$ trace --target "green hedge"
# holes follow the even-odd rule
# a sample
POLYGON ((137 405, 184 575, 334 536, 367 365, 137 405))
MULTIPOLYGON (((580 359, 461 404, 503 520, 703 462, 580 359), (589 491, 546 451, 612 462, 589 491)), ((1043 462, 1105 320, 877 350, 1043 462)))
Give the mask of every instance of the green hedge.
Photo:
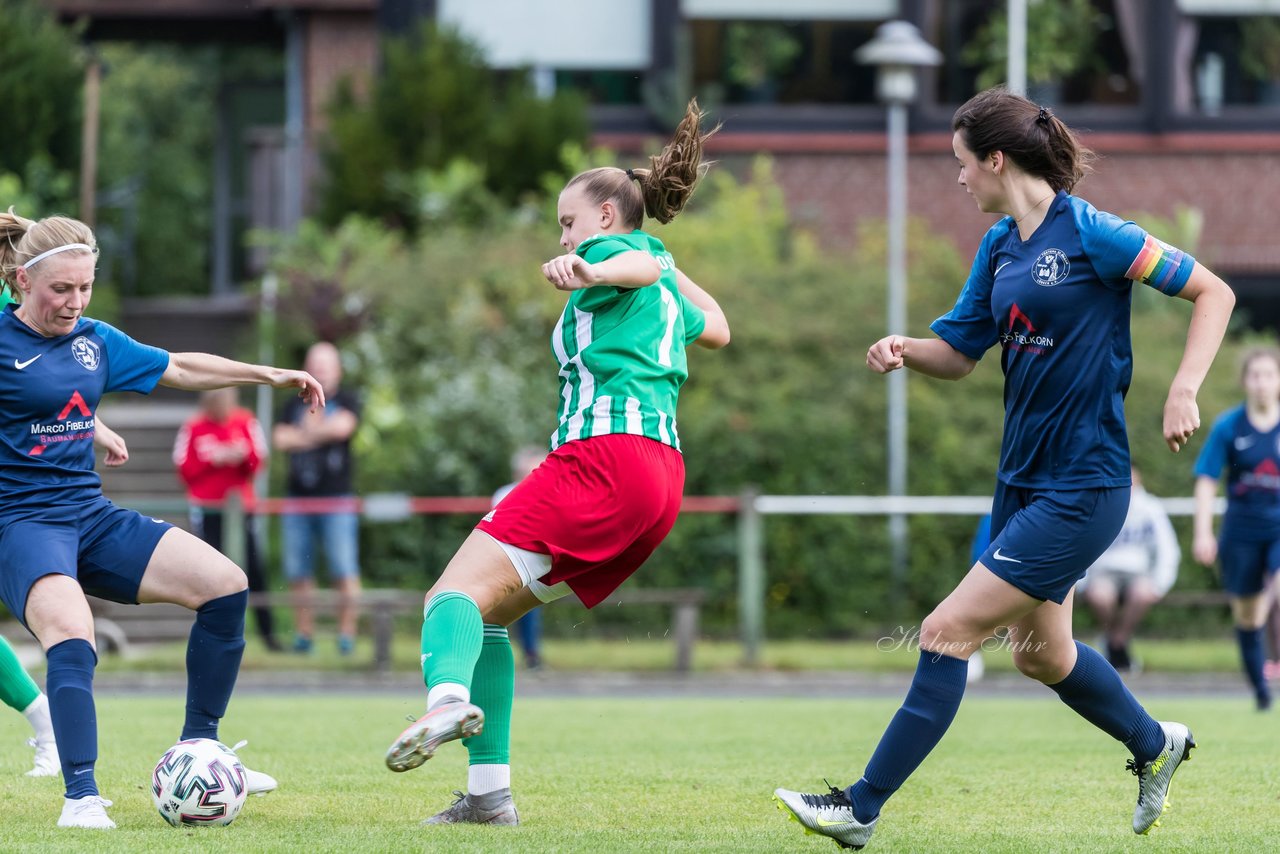
MULTIPOLYGON (((722 352, 691 351, 691 378, 681 398, 680 427, 688 465, 687 494, 736 494, 750 483, 777 494, 882 494, 885 490, 885 381, 865 368, 865 351, 885 330, 885 239, 879 224, 850 237, 850 247, 820 248, 812 236, 793 226, 767 160, 717 167, 684 216, 657 231, 684 270, 719 298, 731 321, 734 343, 722 352)), ((517 444, 545 440, 554 426, 557 382, 547 338, 565 298, 538 275, 539 263, 559 252, 549 204, 538 215, 512 214, 487 229, 444 226, 414 240, 391 239, 375 226, 350 220, 324 247, 344 263, 335 266, 295 248, 285 279, 305 280, 304 270, 331 269, 332 306, 353 306, 377 323, 359 323, 344 344, 350 355, 349 377, 368 401, 364 425, 358 437, 362 489, 430 495, 485 495, 507 479, 506 458, 517 444)), ((878 518, 771 518, 767 520, 769 634, 820 637, 869 632, 895 621, 888 609, 890 571, 885 520, 878 518)), ((1002 423, 1000 358, 994 351, 960 384, 910 376, 909 492, 922 495, 987 494, 993 487, 1002 423)), ((1156 495, 1187 495, 1199 438, 1181 456, 1168 453, 1161 436, 1161 410, 1180 355, 1191 306, 1143 289, 1135 294, 1133 334, 1137 365, 1128 403, 1132 452, 1156 495)), ((736 626, 736 541, 732 517, 687 515, 633 583, 645 586, 701 586, 712 594, 704 625, 713 633, 732 634, 736 626)), ((428 519, 402 525, 365 528, 365 561, 370 584, 425 588, 441 569, 474 520, 428 519)), ((912 519, 904 619, 919 619, 966 572, 973 518, 918 517, 912 519)), ((916 220, 909 226, 910 331, 919 335, 954 302, 981 234, 962 253, 916 220)), ((1243 342, 1232 338, 1200 395, 1205 423, 1238 398, 1236 355, 1243 342)), ((1206 571, 1190 567, 1188 553, 1182 586, 1207 587, 1206 571)), ((591 617, 604 628, 633 618, 616 611, 591 617)))

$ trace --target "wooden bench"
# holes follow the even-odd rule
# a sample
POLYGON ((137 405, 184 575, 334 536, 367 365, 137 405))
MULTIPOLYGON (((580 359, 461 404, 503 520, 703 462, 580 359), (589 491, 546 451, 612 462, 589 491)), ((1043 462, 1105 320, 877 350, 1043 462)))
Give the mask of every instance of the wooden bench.
POLYGON ((676 644, 676 656, 674 668, 677 672, 685 673, 691 670, 693 648, 699 632, 700 609, 706 599, 706 591, 699 588, 624 588, 612 594, 596 608, 602 608, 608 605, 669 605, 673 607, 671 632, 676 644))
MULTIPOLYGON (((395 617, 404 614, 421 614, 423 605, 423 591, 385 588, 363 590, 357 600, 359 614, 368 616, 371 622, 374 644, 374 666, 377 671, 386 672, 391 669, 392 657, 391 649, 395 631, 395 617)), ((304 600, 301 595, 290 592, 264 592, 250 594, 249 609, 259 606, 294 608, 306 601, 318 614, 336 616, 343 602, 340 593, 330 589, 316 589, 304 600)))
POLYGON ((1219 606, 1225 609, 1229 604, 1229 598, 1224 590, 1172 590, 1159 601, 1158 605, 1164 605, 1186 607, 1206 607, 1219 606))
MULTIPOLYGON (((99 649, 113 651, 124 656, 132 654, 134 644, 173 642, 187 639, 194 620, 194 612, 177 605, 163 603, 128 605, 88 596, 95 621, 95 632, 99 640, 99 649)), ((374 665, 380 671, 389 670, 391 665, 391 644, 394 631, 394 616, 421 612, 421 593, 392 589, 372 589, 362 592, 358 600, 359 611, 371 618, 374 641, 374 665)), ((264 606, 275 608, 293 607, 300 603, 300 598, 289 592, 266 592, 250 594, 249 608, 264 606)), ((337 615, 342 598, 333 590, 316 590, 307 600, 319 615, 337 615)))
POLYGON ((189 635, 195 616, 194 612, 178 605, 161 603, 138 606, 119 603, 87 596, 94 619, 94 627, 99 655, 110 651, 127 658, 135 653, 134 645, 146 643, 163 643, 186 639, 189 635))
MULTIPOLYGON (((194 612, 173 604, 127 605, 89 597, 100 651, 112 651, 128 657, 136 644, 181 641, 188 637, 194 618, 194 612)), ((706 599, 706 591, 694 588, 649 589, 634 588, 617 591, 600 605, 667 605, 673 607, 671 631, 676 644, 675 671, 691 671, 693 650, 698 634, 700 610, 706 599)), ((397 589, 365 589, 357 600, 360 613, 370 619, 374 645, 374 667, 380 671, 390 671, 396 618, 408 614, 422 614, 424 591, 397 589)), ((273 591, 250 594, 249 607, 293 608, 300 602, 292 592, 273 591)), ((337 615, 341 602, 340 594, 330 589, 317 589, 308 600, 318 615, 337 615)))

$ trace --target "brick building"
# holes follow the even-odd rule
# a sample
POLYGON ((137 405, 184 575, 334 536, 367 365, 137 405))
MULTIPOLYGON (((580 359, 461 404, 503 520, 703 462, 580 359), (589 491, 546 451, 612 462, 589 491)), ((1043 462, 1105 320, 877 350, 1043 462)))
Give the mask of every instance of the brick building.
MULTIPOLYGON (((923 75, 922 97, 910 114, 909 210, 968 253, 991 221, 951 186, 956 176, 947 127, 951 113, 991 73, 1000 72, 986 39, 1006 0, 559 0, 48 0, 66 20, 87 18, 87 39, 254 41, 277 45, 286 58, 281 125, 230 141, 253 164, 247 194, 253 225, 290 226, 304 210, 326 103, 338 78, 351 74, 358 86, 376 72, 379 41, 427 17, 457 28, 479 43, 498 68, 531 67, 540 88, 572 87, 589 93, 599 141, 623 151, 645 151, 687 94, 698 93, 726 123, 712 150, 717 156, 770 152, 795 216, 831 242, 851 240, 861 219, 884 216, 884 110, 874 101, 874 70, 857 65, 851 55, 886 19, 910 19, 945 55, 944 65, 923 75)), ((1263 0, 1063 0, 1033 5, 1028 36, 1028 68, 1032 96, 1052 105, 1102 157, 1080 193, 1108 211, 1172 216, 1179 207, 1199 209, 1205 219, 1200 253, 1230 280, 1255 317, 1280 326, 1280 245, 1271 235, 1270 201, 1280 195, 1280 68, 1266 64, 1280 44, 1280 16, 1263 0), (1049 7, 1071 11, 1075 17, 1037 18, 1049 7)), ((214 292, 230 285, 215 274, 214 292)), ((228 212, 214 216, 227 229, 228 212)))

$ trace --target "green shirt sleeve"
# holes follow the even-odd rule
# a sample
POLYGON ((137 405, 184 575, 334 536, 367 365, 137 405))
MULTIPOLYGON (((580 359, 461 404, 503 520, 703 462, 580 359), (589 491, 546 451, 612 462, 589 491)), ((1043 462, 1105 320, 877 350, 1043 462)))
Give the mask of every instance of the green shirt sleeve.
POLYGON ((623 252, 634 250, 635 247, 616 237, 604 235, 596 235, 583 242, 577 249, 577 254, 589 263, 594 264, 600 263, 623 252))
POLYGON ((705 329, 706 323, 705 312, 677 290, 684 321, 685 335, 685 342, 686 346, 695 342, 705 329))

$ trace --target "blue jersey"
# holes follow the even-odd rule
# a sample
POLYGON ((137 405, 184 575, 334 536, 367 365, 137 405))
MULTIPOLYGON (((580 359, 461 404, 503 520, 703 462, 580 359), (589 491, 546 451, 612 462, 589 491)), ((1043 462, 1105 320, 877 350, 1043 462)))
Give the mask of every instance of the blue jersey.
POLYGON ((74 509, 75 505, 101 493, 101 480, 94 470, 94 413, 103 394, 110 391, 151 392, 170 362, 168 352, 141 344, 104 322, 82 318, 71 333, 47 339, 16 318, 12 304, 0 312, 0 514, 32 510, 74 509))
POLYGON ((1255 535, 1259 539, 1275 539, 1280 526, 1280 424, 1265 432, 1256 430, 1247 418, 1246 406, 1242 405, 1223 414, 1216 420, 1194 467, 1195 475, 1218 479, 1227 469, 1226 484, 1227 508, 1223 528, 1230 526, 1234 533, 1246 538, 1255 535))
POLYGON ((1130 464, 1122 401, 1131 380, 1130 300, 1133 281, 1143 282, 1171 296, 1183 288, 1196 262, 1189 255, 1153 239, 1137 225, 1099 211, 1081 199, 1059 191, 1038 229, 1024 242, 1012 217, 1003 218, 987 232, 954 309, 934 322, 930 329, 959 352, 976 360, 997 343, 1002 346, 1005 420, 998 479, 1018 488, 1090 489, 1118 487, 1130 484, 1130 464))

